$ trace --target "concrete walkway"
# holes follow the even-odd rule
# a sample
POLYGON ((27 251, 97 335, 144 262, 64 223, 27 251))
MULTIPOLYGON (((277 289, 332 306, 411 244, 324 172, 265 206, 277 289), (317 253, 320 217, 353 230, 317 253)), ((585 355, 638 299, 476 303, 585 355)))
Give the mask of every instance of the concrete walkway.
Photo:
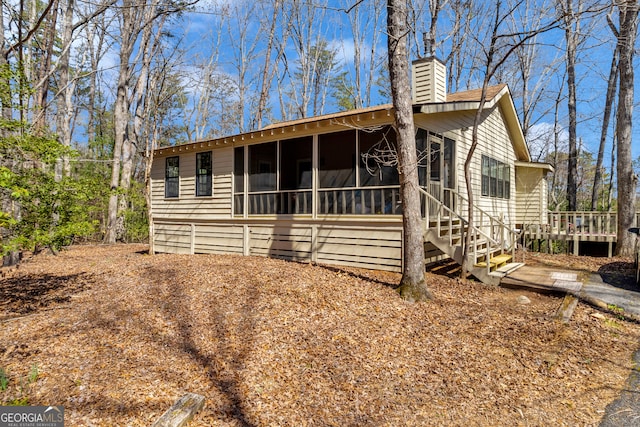
MULTIPOLYGON (((640 285, 637 291, 625 289, 606 282, 600 274, 591 274, 555 268, 525 265, 502 279, 501 286, 513 288, 519 288, 564 294, 569 293, 590 304, 600 308, 635 321, 640 321, 640 285)), ((635 368, 630 374, 626 385, 618 399, 609 404, 599 427, 640 426, 640 372, 635 368)), ((640 349, 634 354, 634 360, 636 367, 640 367, 640 349)))

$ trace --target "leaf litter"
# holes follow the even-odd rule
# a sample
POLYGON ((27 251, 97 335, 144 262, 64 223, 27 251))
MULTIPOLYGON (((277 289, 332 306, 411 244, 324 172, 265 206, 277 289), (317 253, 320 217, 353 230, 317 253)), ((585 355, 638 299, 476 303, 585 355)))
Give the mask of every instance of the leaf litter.
MULTIPOLYGON (((567 326, 553 319, 562 298, 485 286, 427 273, 427 281, 435 299, 427 303, 409 304, 399 298, 394 289, 400 278, 396 273, 350 268, 338 268, 257 257, 225 255, 147 255, 144 245, 116 245, 112 246, 74 246, 56 256, 41 254, 26 261, 18 269, 3 269, 0 290, 0 364, 15 385, 37 365, 38 378, 27 390, 29 405, 64 405, 67 424, 77 426, 148 426, 187 391, 205 395, 205 407, 192 422, 191 426, 265 426, 584 425, 597 425, 607 405, 619 395, 633 366, 632 355, 640 340, 640 325, 628 322, 580 303, 567 326), (524 306, 516 301, 523 294, 532 301, 524 306)), ((592 271, 607 271, 607 264, 631 261, 527 254, 533 263, 551 263, 592 271)), ((0 392, 0 404, 9 401, 18 390, 16 385, 0 392)))

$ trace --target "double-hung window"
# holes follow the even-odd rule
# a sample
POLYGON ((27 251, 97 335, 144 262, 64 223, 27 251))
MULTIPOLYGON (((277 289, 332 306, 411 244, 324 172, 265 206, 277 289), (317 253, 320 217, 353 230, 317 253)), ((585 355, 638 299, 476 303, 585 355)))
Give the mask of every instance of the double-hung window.
POLYGON ((212 151, 207 152, 196 153, 196 196, 212 196, 212 151))
POLYGON ((166 158, 165 175, 165 198, 175 198, 179 197, 179 156, 166 158))
POLYGON ((482 196, 509 199, 510 197, 510 168, 507 164, 487 156, 483 155, 481 159, 481 192, 482 196))

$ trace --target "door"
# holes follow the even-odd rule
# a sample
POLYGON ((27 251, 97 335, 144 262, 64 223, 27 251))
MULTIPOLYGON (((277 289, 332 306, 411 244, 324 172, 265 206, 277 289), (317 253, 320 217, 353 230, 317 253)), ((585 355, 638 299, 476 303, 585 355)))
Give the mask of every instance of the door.
MULTIPOLYGON (((452 191, 446 189, 455 189, 454 164, 454 141, 450 139, 434 133, 419 129, 416 138, 416 143, 418 152, 419 166, 419 178, 421 187, 436 199, 443 202, 447 207, 453 210, 455 209, 455 199, 452 191)), ((434 201, 430 201, 428 208, 429 216, 435 216, 438 210, 438 204, 434 201)), ((428 207, 423 205, 423 210, 428 207)), ((424 211, 422 215, 427 215, 424 211)))

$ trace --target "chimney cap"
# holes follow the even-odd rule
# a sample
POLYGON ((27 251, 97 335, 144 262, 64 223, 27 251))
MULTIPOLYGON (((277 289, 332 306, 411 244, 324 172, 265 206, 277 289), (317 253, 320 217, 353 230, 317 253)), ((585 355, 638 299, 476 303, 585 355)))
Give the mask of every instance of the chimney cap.
POLYGON ((443 65, 447 65, 443 61, 436 56, 434 55, 435 56, 431 56, 421 57, 412 61, 412 64, 417 64, 425 62, 429 62, 435 60, 439 62, 443 65))

